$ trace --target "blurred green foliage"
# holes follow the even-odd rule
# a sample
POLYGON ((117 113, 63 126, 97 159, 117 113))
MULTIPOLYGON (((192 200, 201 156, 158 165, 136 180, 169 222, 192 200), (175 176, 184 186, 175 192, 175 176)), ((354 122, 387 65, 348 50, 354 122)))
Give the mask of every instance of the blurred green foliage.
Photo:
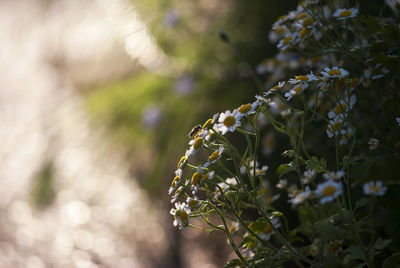
POLYGON ((132 0, 135 7, 165 53, 176 59, 182 59, 188 63, 188 68, 182 73, 169 77, 157 76, 144 70, 134 74, 129 78, 114 82, 101 88, 93 89, 87 98, 89 112, 100 122, 108 127, 112 136, 121 143, 126 150, 135 174, 151 194, 157 194, 169 184, 179 156, 184 154, 184 149, 188 141, 187 134, 194 125, 202 123, 215 113, 227 110, 246 102, 260 90, 250 76, 249 68, 253 69, 263 59, 276 53, 276 47, 269 42, 268 35, 272 24, 278 16, 295 7, 296 1, 244 1, 166 1, 152 0, 144 2, 132 0), (143 126, 143 117, 147 107, 157 107, 161 113, 159 125, 150 129, 143 126), (176 89, 181 79, 189 78, 190 88, 186 94, 176 89), (220 40, 218 33, 221 28, 225 31, 231 41, 232 46, 228 45, 220 40))

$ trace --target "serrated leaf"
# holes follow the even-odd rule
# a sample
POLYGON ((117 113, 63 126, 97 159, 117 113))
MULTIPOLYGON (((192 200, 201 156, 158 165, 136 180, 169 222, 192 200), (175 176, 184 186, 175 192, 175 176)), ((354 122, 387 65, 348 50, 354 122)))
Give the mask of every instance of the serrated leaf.
POLYGON ((308 169, 312 169, 316 171, 318 173, 325 172, 327 171, 326 166, 327 165, 326 160, 322 158, 320 159, 319 160, 316 156, 312 156, 309 160, 306 161, 306 168, 308 169))

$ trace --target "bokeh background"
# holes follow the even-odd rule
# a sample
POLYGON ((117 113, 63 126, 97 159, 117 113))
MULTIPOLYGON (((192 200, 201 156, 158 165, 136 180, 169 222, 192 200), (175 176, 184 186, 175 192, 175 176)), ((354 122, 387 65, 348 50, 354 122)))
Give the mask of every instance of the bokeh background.
POLYGON ((296 1, 285 0, 253 1, 227 0, 223 1, 207 0, 188 1, 162 0, 4 0, 0 2, 0 68, 2 72, 0 83, 0 181, 0 267, 197 267, 208 268, 221 267, 233 256, 223 235, 217 233, 207 234, 191 229, 179 232, 172 225, 173 218, 169 213, 171 206, 167 193, 177 162, 187 147, 187 134, 194 125, 202 123, 215 113, 235 107, 252 99, 258 90, 250 74, 262 60, 275 54, 277 50, 268 37, 272 23, 280 16, 295 8, 296 1), (231 45, 222 42, 218 34, 222 28, 229 37, 231 45))

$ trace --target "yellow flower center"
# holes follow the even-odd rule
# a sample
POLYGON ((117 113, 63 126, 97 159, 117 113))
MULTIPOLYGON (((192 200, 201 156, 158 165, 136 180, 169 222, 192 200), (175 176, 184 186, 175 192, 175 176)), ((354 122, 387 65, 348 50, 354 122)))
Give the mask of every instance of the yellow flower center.
POLYGON ((230 115, 226 117, 223 122, 226 127, 231 127, 233 124, 234 126, 234 124, 236 120, 234 116, 230 115))
POLYGON ((211 128, 210 127, 212 123, 212 119, 208 119, 204 124, 202 127, 203 131, 205 129, 211 128))
POLYGON ((336 132, 340 130, 342 124, 340 123, 342 122, 337 122, 333 124, 332 127, 333 131, 335 131, 336 132))
POLYGON ((337 75, 341 76, 340 75, 342 74, 340 70, 338 69, 331 69, 333 70, 329 70, 328 73, 330 76, 337 75))
POLYGON ((299 94, 303 88, 300 86, 297 87, 293 90, 297 93, 295 94, 299 94))
POLYGON ((266 223, 266 225, 263 230, 263 233, 268 234, 272 232, 272 228, 270 224, 266 223))
POLYGON ((199 172, 195 172, 192 177, 192 185, 197 186, 199 183, 202 177, 200 173, 199 172))
POLYGON ((207 180, 209 178, 208 174, 204 174, 201 179, 202 180, 207 180))
POLYGON ((297 17, 298 20, 300 20, 308 16, 307 15, 307 14, 303 12, 304 13, 300 13, 297 17))
POLYGON ((198 200, 194 199, 191 199, 188 203, 188 204, 191 209, 195 209, 198 205, 199 201, 198 203, 198 200))
POLYGON ((369 189, 371 192, 375 192, 375 193, 379 192, 379 187, 375 185, 373 185, 369 187, 369 189))
POLYGON ((342 11, 339 15, 341 17, 349 17, 352 13, 352 11, 350 10, 346 10, 342 11))
POLYGON ((354 78, 351 83, 350 86, 352 89, 354 87, 359 83, 360 79, 358 78, 354 78))
POLYGON ((300 33, 300 38, 302 39, 311 32, 311 30, 307 28, 303 28, 300 33))
POLYGON ((186 160, 186 157, 184 156, 182 157, 181 157, 180 161, 178 163, 177 168, 179 169, 184 161, 186 160))
POLYGON ((302 193, 302 190, 300 189, 298 190, 297 190, 292 193, 292 197, 295 198, 298 194, 302 193))
POLYGON ((245 114, 249 111, 251 110, 252 106, 249 104, 243 104, 245 105, 241 105, 238 109, 239 112, 243 114, 245 114))
POLYGON ((177 209, 174 216, 175 220, 177 217, 181 217, 180 218, 182 222, 186 222, 188 218, 188 213, 187 215, 186 211, 178 210, 177 209))
POLYGON ((256 169, 256 175, 259 175, 263 173, 265 171, 261 169, 256 169))
POLYGON ((323 189, 322 194, 324 196, 329 196, 333 195, 336 191, 336 187, 332 185, 329 185, 327 186, 323 189))
POLYGON ((181 191, 183 188, 182 186, 180 187, 175 191, 175 195, 178 195, 181 191))
POLYGON ((318 56, 316 57, 315 57, 311 59, 313 63, 319 62, 322 58, 322 56, 318 56))
POLYGON ((328 247, 330 251, 334 253, 338 251, 340 247, 340 244, 336 241, 332 241, 329 245, 328 247))
POLYGON ((219 157, 220 154, 219 151, 216 151, 212 153, 209 157, 209 162, 211 162, 215 160, 219 157))
POLYGON ((237 230, 237 226, 234 225, 230 227, 229 230, 229 231, 231 234, 237 230))
POLYGON ((275 91, 279 89, 280 88, 279 85, 277 85, 273 87, 269 90, 271 91, 275 91))
POLYGON ((193 147, 196 151, 202 146, 203 142, 203 138, 201 137, 200 137, 196 139, 193 145, 193 147))
POLYGON ((284 28, 282 27, 278 27, 274 30, 276 34, 282 34, 284 32, 284 28))
POLYGON ((287 36, 289 37, 284 38, 283 43, 283 45, 287 45, 293 38, 292 36, 287 36))
POLYGON ((171 184, 171 187, 175 187, 176 183, 179 179, 179 176, 176 176, 173 180, 171 184))
POLYGON ((334 108, 335 115, 336 114, 342 114, 345 110, 346 112, 347 106, 344 104, 340 104, 338 105, 334 108))
POLYGON ((289 16, 285 15, 282 15, 284 16, 280 16, 277 21, 280 21, 285 19, 289 16))
POLYGON ((314 22, 313 18, 309 17, 305 19, 304 19, 302 23, 303 27, 307 28, 307 27, 312 25, 314 22))
POLYGON ((308 81, 309 79, 310 78, 306 75, 299 75, 301 76, 296 76, 295 79, 297 81, 308 81))

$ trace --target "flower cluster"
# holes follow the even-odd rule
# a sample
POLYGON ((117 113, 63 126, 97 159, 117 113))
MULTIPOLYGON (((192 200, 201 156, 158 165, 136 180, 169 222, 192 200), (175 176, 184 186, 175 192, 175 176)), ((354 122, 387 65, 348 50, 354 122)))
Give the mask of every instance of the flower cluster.
POLYGON ((270 40, 276 42, 280 52, 274 59, 264 60, 255 69, 260 76, 269 72, 264 89, 253 97, 252 102, 240 105, 235 109, 216 114, 191 132, 188 149, 178 163, 169 191, 176 208, 171 209, 175 225, 183 228, 188 226, 209 231, 219 230, 225 233, 238 258, 230 263, 228 267, 241 266, 251 267, 307 265, 320 267, 331 266, 373 266, 384 258, 388 264, 397 244, 389 247, 393 240, 378 235, 374 228, 385 228, 373 220, 377 208, 390 193, 389 182, 395 180, 399 169, 395 164, 400 154, 399 101, 399 40, 390 35, 400 36, 400 28, 394 23, 395 19, 360 16, 358 7, 348 7, 341 1, 302 0, 297 9, 280 18, 273 25, 270 40), (194 226, 190 218, 201 218, 206 226, 194 226), (363 231, 373 234, 361 239, 363 231))

